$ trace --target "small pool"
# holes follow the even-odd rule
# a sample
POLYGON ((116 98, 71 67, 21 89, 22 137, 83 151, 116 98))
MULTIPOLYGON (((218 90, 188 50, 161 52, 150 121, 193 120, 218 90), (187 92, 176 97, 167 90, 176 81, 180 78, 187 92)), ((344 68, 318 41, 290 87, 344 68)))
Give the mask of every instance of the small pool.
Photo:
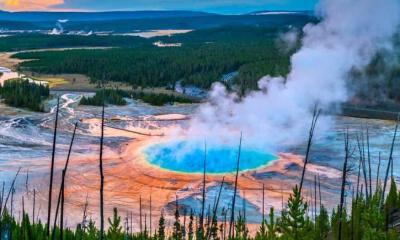
MULTIPOLYGON (((202 144, 198 144, 185 141, 176 141, 172 142, 151 145, 144 150, 145 157, 149 163, 164 169, 178 172, 193 173, 203 173, 204 147, 202 144)), ((207 153, 206 172, 210 174, 214 174, 231 173, 236 171, 238 147, 235 147, 219 145, 220 146, 208 146, 207 153)), ((243 171, 255 169, 264 166, 278 158, 275 155, 257 150, 242 147, 239 170, 243 171)))

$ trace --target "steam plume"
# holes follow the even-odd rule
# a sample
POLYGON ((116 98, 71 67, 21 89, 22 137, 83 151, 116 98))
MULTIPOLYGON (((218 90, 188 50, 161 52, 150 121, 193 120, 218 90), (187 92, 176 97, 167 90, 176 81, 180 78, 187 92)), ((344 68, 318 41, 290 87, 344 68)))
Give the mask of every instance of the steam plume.
MULTIPOLYGON (((317 103, 320 108, 328 108, 335 104, 344 102, 352 98, 352 92, 348 90, 349 72, 353 69, 363 69, 380 49, 392 49, 392 38, 398 30, 400 21, 400 0, 322 0, 315 11, 320 15, 322 20, 317 24, 308 24, 303 28, 304 35, 301 49, 291 57, 291 70, 288 76, 275 77, 265 76, 259 82, 260 91, 251 92, 239 102, 236 95, 227 92, 223 85, 215 83, 210 94, 210 102, 200 107, 189 128, 189 135, 209 139, 216 139, 229 143, 237 142, 239 132, 243 131, 245 143, 252 146, 273 148, 279 146, 298 143, 304 140, 310 124, 312 110, 317 103)), ((319 123, 319 128, 326 128, 330 126, 331 120, 328 116, 324 116, 319 123)))

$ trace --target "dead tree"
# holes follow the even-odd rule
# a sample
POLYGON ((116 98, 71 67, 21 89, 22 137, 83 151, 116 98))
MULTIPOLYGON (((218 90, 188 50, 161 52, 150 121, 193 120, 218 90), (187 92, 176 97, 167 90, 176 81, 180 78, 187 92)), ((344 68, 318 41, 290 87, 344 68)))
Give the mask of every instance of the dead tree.
POLYGON ((314 222, 316 222, 317 216, 317 177, 318 176, 314 175, 314 222))
POLYGON ((206 176, 207 150, 207 145, 205 141, 204 146, 204 151, 203 170, 203 179, 202 198, 202 203, 201 214, 199 222, 200 226, 199 228, 201 237, 203 237, 204 233, 204 216, 206 195, 206 176))
POLYGON ((32 215, 32 224, 35 225, 35 215, 36 199, 36 189, 34 189, 33 192, 33 200, 32 215))
POLYGON ((100 149, 99 165, 100 175, 100 240, 104 240, 104 182, 103 161, 103 153, 104 133, 104 124, 105 104, 105 100, 104 87, 103 90, 103 94, 102 109, 101 128, 100 149))
MULTIPOLYGON (((216 227, 217 223, 217 212, 219 204, 220 198, 222 192, 225 179, 225 176, 224 176, 221 183, 217 197, 214 205, 212 213, 211 226, 211 230, 216 227)), ((208 231, 207 238, 207 240, 210 239, 212 231, 208 231)))
POLYGON ((263 182, 262 189, 262 224, 264 224, 265 220, 265 186, 263 182))
POLYGON ((58 217, 58 213, 60 208, 60 204, 61 204, 60 225, 60 232, 62 233, 63 228, 62 223, 63 225, 64 207, 64 199, 65 180, 68 167, 72 150, 73 145, 78 124, 77 121, 74 126, 74 128, 69 148, 64 168, 62 171, 61 185, 59 191, 55 216, 54 218, 52 239, 55 239, 55 231, 58 217))
POLYGON ((242 143, 242 133, 241 133, 239 146, 238 153, 236 169, 235 183, 234 188, 234 192, 232 202, 232 206, 230 219, 229 228, 229 235, 228 239, 231 239, 233 235, 233 230, 235 219, 235 205, 237 189, 237 185, 239 172, 240 164, 240 159, 242 143))
POLYGON ((370 197, 372 197, 372 180, 371 167, 371 163, 370 148, 369 133, 369 129, 367 125, 367 154, 368 164, 369 180, 369 189, 370 197))
POLYGON ((51 161, 50 176, 49 185, 48 204, 46 232, 48 237, 50 233, 50 221, 51 215, 52 195, 53 180, 54 170, 54 166, 56 149, 56 145, 57 133, 58 124, 59 106, 60 100, 58 97, 57 99, 56 114, 55 118, 54 133, 53 137, 52 156, 51 161))
POLYGON ((320 114, 320 110, 315 107, 314 109, 312 121, 309 133, 307 148, 304 163, 301 178, 299 190, 300 194, 301 193, 303 185, 305 175, 306 167, 308 163, 310 151, 312 145, 312 141, 316 124, 320 114))
POLYGON ((320 177, 318 173, 318 186, 319 190, 318 188, 319 194, 319 209, 323 208, 322 207, 322 201, 321 188, 320 177))
POLYGON ((142 202, 141 197, 140 195, 139 202, 139 212, 140 218, 139 216, 140 224, 140 234, 144 233, 143 232, 142 219, 142 202))
POLYGON ((361 141, 358 135, 357 136, 357 143, 359 154, 360 161, 361 165, 361 169, 363 174, 365 187, 365 194, 367 199, 369 198, 368 187, 368 180, 366 167, 364 155, 365 155, 364 152, 363 135, 362 133, 361 141))
MULTIPOLYGON (((15 182, 20 172, 21 168, 22 167, 20 167, 17 172, 12 182, 6 198, 4 204, 3 202, 3 207, 1 209, 2 211, 0 213, 0 219, 2 220, 4 217, 4 213, 6 212, 5 208, 6 210, 7 203, 11 193, 13 198, 14 194, 14 188, 15 182)), ((0 236, 2 236, 2 221, 1 221, 0 222, 0 236)))
POLYGON ((149 232, 151 237, 152 235, 152 197, 150 194, 150 199, 149 214, 149 222, 150 220, 149 225, 150 225, 149 228, 149 232))
POLYGON ((396 139, 397 132, 398 130, 399 120, 400 114, 397 119, 397 120, 393 137, 391 147, 388 164, 387 165, 386 171, 383 188, 381 196, 381 201, 380 205, 381 207, 383 206, 386 189, 388 178, 390 168, 393 161, 393 152, 396 139))
POLYGON ((346 181, 348 169, 348 160, 350 156, 349 149, 349 136, 347 131, 344 138, 345 144, 345 156, 344 163, 342 171, 342 183, 341 188, 340 203, 338 212, 339 214, 339 223, 338 240, 341 240, 342 231, 342 227, 343 223, 342 224, 343 206, 345 198, 345 191, 346 181))
POLYGON ((380 183, 379 182, 380 173, 381 157, 381 152, 379 152, 378 157, 378 166, 377 170, 376 183, 376 191, 378 188, 380 183))
POLYGON ((12 182, 6 198, 3 204, 2 211, 0 213, 1 218, 0 219, 3 219, 3 214, 4 216, 5 209, 7 205, 8 201, 9 198, 11 193, 13 192, 14 194, 14 188, 15 182, 20 172, 21 168, 22 167, 20 167, 17 172, 12 182))

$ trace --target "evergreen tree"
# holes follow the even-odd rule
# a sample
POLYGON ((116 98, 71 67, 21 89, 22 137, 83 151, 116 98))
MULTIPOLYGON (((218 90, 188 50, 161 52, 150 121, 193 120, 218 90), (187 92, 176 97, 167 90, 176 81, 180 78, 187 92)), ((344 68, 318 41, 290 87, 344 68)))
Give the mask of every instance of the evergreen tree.
POLYGON ((164 240, 166 236, 165 233, 165 221, 164 214, 162 211, 161 214, 159 221, 158 234, 158 239, 160 240, 164 240))
POLYGON ((330 230, 329 220, 329 216, 328 213, 323 205, 322 205, 320 209, 320 211, 315 223, 315 228, 314 239, 317 240, 322 239, 326 239, 330 230))
POLYGON ((118 212, 117 208, 114 208, 113 211, 113 217, 112 219, 108 218, 109 228, 107 232, 107 238, 111 240, 117 240, 121 238, 123 236, 122 227, 120 224, 121 222, 121 218, 118 214, 118 212))
POLYGON ((192 208, 191 210, 189 219, 188 232, 188 238, 189 240, 193 240, 194 238, 194 230, 193 226, 194 214, 192 208))
POLYGON ((172 238, 175 240, 181 240, 182 238, 182 227, 180 221, 180 216, 179 209, 178 200, 176 200, 176 206, 175 215, 174 213, 175 220, 173 230, 173 234, 172 238))
POLYGON ((281 229, 282 227, 283 235, 283 239, 294 240, 307 239, 310 237, 311 227, 310 221, 306 214, 308 206, 306 202, 304 202, 300 192, 297 185, 293 190, 293 194, 290 195, 288 202, 288 211, 282 213, 282 218, 280 224, 281 229))

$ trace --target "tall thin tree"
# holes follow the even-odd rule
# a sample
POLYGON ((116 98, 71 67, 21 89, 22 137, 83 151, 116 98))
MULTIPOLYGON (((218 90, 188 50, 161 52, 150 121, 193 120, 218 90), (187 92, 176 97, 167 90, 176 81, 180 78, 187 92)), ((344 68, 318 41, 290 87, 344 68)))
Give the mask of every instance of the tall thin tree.
POLYGON ((368 166, 369 182, 369 189, 370 197, 372 197, 372 181, 371 166, 371 162, 370 145, 369 130, 368 125, 366 130, 367 132, 367 152, 368 166))
MULTIPOLYGON (((60 205, 61 203, 61 208, 60 221, 62 224, 63 220, 64 210, 63 201, 65 185, 65 180, 67 171, 69 164, 71 154, 74 141, 77 127, 78 126, 78 122, 76 122, 74 126, 74 128, 69 148, 66 161, 64 167, 62 171, 61 185, 59 191, 58 197, 56 210, 54 219, 52 240, 53 239, 55 239, 55 235, 54 233, 56 226, 60 205)), ((61 229, 64 226, 60 226, 61 229)))
POLYGON ((207 239, 210 239, 212 230, 215 228, 217 228, 217 226, 215 226, 217 223, 217 213, 219 205, 221 193, 222 193, 224 183, 225 179, 225 176, 223 176, 222 180, 217 197, 214 205, 213 208, 211 222, 211 228, 210 226, 211 231, 209 231, 207 235, 207 239))
POLYGON ((311 149, 314 132, 316 125, 318 119, 320 114, 320 110, 315 106, 312 119, 311 127, 310 127, 308 140, 305 158, 303 167, 302 172, 299 190, 301 194, 305 175, 306 167, 308 163, 310 151, 311 149))
POLYGON ((381 207, 383 206, 386 189, 388 178, 389 172, 393 159, 393 155, 394 147, 396 139, 400 117, 400 115, 398 115, 396 124, 395 129, 393 136, 391 147, 388 164, 387 165, 383 188, 382 194, 381 197, 381 201, 380 205, 381 207))
POLYGON ((207 144, 205 141, 204 145, 204 149, 203 168, 203 177, 202 196, 202 200, 201 215, 199 221, 199 226, 200 235, 203 239, 204 233, 204 214, 205 210, 206 192, 206 175, 207 157, 207 144))
POLYGON ((51 160, 50 177, 49 184, 48 203, 47 219, 46 232, 48 237, 50 234, 50 221, 51 215, 52 195, 53 180, 54 170, 54 166, 56 150, 56 146, 57 132, 58 124, 59 108, 60 100, 58 97, 57 99, 56 114, 55 119, 54 132, 53 137, 52 156, 51 160))
POLYGON ((379 185, 380 172, 381 158, 381 152, 379 152, 378 155, 378 166, 377 170, 376 183, 376 189, 378 189, 379 185))
POLYGON ((238 152, 237 159, 236 171, 235 180, 234 190, 231 209, 231 213, 229 227, 228 239, 231 239, 233 236, 233 231, 234 231, 233 227, 235 220, 235 207, 237 188, 238 179, 240 164, 241 151, 242 143, 242 134, 241 132, 240 139, 238 152))
POLYGON ((100 240, 104 240, 104 180, 103 161, 103 154, 104 134, 104 125, 105 105, 105 92, 104 87, 103 85, 102 106, 101 127, 100 149, 99 165, 100 177, 100 240))
POLYGON ((339 208, 338 212, 339 216, 339 223, 338 240, 341 240, 342 238, 342 229, 343 223, 342 219, 343 215, 343 208, 345 197, 345 193, 346 181, 348 169, 348 160, 350 156, 349 149, 349 136, 347 131, 345 134, 344 140, 345 142, 345 157, 342 172, 342 178, 341 191, 339 208))

